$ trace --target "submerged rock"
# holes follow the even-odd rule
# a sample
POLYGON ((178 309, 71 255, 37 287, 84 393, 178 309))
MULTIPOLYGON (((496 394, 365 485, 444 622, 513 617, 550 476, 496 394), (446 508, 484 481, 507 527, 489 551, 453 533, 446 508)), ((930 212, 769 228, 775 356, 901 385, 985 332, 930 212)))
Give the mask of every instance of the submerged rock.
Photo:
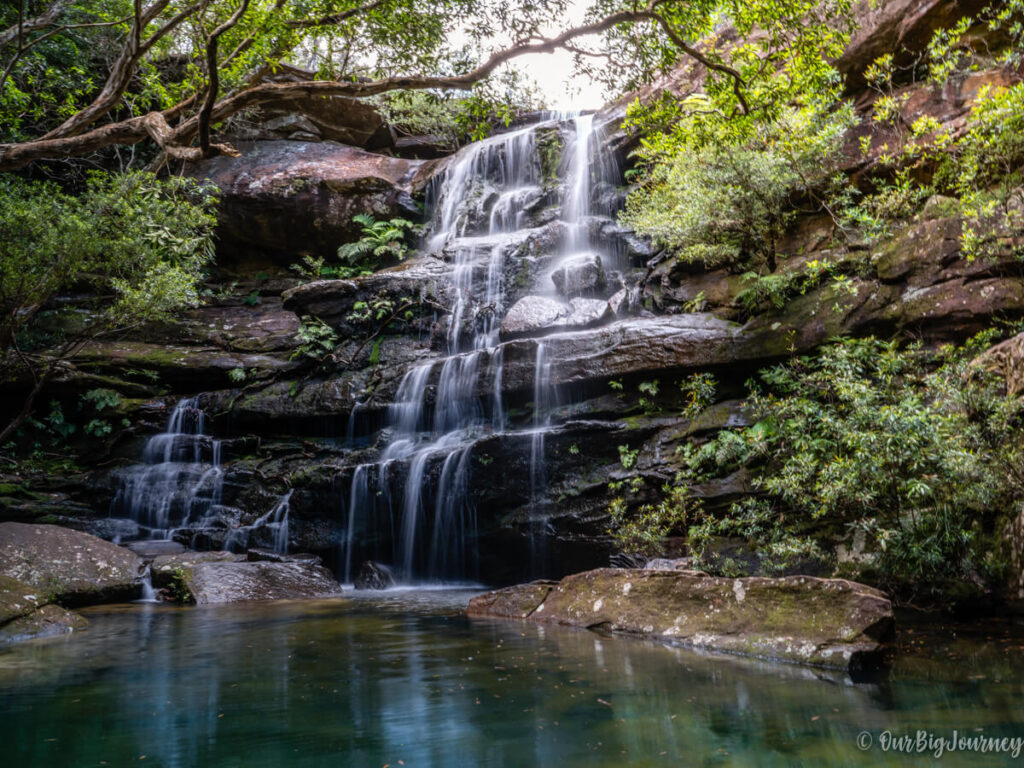
POLYGON ((466 611, 471 616, 518 617, 533 621, 637 634, 707 649, 778 659, 792 662, 862 671, 883 665, 882 644, 893 632, 892 603, 880 591, 851 581, 800 576, 781 578, 754 577, 731 579, 710 577, 698 571, 672 570, 598 569, 566 577, 556 585, 534 583, 506 588, 472 598, 466 611))
POLYGON ((395 586, 395 580, 391 569, 382 564, 370 561, 366 561, 362 566, 354 582, 355 589, 383 590, 395 586))
POLYGON ((0 574, 16 579, 42 591, 48 598, 42 602, 53 600, 69 604, 78 605, 137 598, 141 592, 140 578, 143 567, 143 561, 129 550, 85 533, 53 525, 34 525, 10 522, 0 524, 0 574))
POLYGON ((306 562, 213 562, 192 563, 181 567, 181 580, 197 605, 234 602, 328 597, 339 594, 341 588, 326 568, 306 562))

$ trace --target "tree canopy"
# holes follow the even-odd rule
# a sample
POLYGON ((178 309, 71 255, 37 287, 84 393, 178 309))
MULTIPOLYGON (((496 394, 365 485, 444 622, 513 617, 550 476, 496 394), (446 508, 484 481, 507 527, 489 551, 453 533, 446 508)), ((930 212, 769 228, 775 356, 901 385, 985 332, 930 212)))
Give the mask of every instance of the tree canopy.
POLYGON ((773 104, 821 80, 825 58, 841 49, 848 0, 820 3, 803 0, 592 0, 583 23, 567 27, 564 19, 570 0, 508 3, 492 0, 23 0, 0 11, 0 170, 15 170, 38 160, 79 156, 112 146, 154 141, 166 155, 187 160, 237 151, 211 139, 212 129, 239 113, 263 105, 298 104, 297 99, 319 96, 369 97, 395 91, 466 91, 478 86, 518 56, 564 48, 573 51, 580 69, 620 91, 646 83, 685 56, 707 71, 705 90, 714 110, 735 116, 770 112, 773 104), (787 77, 766 77, 783 69, 787 77))

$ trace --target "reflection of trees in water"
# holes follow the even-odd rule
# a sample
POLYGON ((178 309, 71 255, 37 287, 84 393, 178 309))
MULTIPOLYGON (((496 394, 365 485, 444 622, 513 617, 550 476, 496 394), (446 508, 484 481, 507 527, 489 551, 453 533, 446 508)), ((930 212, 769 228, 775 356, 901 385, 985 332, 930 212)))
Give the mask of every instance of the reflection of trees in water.
POLYGON ((859 730, 988 727, 988 733, 1013 720, 1022 689, 1020 674, 997 685, 892 680, 884 684, 855 685, 841 675, 796 666, 702 653, 646 641, 554 627, 461 618, 448 606, 440 613, 428 603, 410 611, 397 599, 387 608, 361 600, 181 609, 133 607, 130 612, 94 613, 89 633, 55 642, 12 647, 1 658, 0 737, 15 750, 11 765, 122 765, 146 755, 148 765, 189 768, 193 766, 396 765, 400 758, 406 765, 585 766, 643 764, 686 758, 686 764, 789 765, 802 763, 876 765, 882 753, 859 753, 854 740, 859 730))

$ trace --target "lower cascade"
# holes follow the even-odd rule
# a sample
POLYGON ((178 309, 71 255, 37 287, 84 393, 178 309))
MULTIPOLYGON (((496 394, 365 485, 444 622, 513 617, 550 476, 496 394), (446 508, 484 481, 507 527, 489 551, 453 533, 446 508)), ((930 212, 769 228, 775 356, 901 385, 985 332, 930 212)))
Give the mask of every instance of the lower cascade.
MULTIPOLYGON (((617 241, 597 235, 616 210, 617 167, 600 146, 601 131, 590 115, 551 119, 468 145, 451 158, 428 188, 429 224, 420 261, 442 262, 450 305, 437 324, 443 335, 431 345, 443 354, 407 368, 378 433, 358 421, 362 403, 355 403, 346 431, 337 438, 354 451, 362 445, 361 461, 338 475, 337 512, 341 533, 335 564, 338 578, 352 584, 362 563, 374 561, 392 569, 398 582, 480 580, 477 509, 473 499, 474 445, 488 436, 521 434, 526 470, 518 480, 530 507, 528 573, 544 575, 546 558, 544 500, 548 478, 544 437, 551 427, 550 413, 566 396, 550 384, 554 360, 543 342, 536 341, 532 388, 526 391, 528 416, 510 410, 503 397, 504 346, 508 340, 585 328, 609 314, 608 296, 622 287, 617 270, 624 266, 617 241)), ((123 472, 110 514, 135 521, 141 538, 176 538, 194 546, 243 550, 257 539, 282 554, 288 551, 290 491, 247 525, 222 504, 222 442, 206 433, 207 419, 196 397, 177 403, 165 431, 147 441, 142 463, 123 472)))

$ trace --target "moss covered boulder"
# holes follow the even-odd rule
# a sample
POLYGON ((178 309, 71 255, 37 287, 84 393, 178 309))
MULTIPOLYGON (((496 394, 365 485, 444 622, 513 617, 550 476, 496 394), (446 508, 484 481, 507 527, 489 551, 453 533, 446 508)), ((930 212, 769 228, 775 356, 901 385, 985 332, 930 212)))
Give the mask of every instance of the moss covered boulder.
POLYGON ((636 634, 698 647, 860 672, 883 664, 882 644, 893 632, 892 603, 879 591, 851 581, 800 576, 781 578, 714 578, 697 571, 618 569, 598 569, 566 577, 554 587, 536 584, 518 585, 472 598, 466 613, 472 616, 513 617, 534 621, 636 634))

